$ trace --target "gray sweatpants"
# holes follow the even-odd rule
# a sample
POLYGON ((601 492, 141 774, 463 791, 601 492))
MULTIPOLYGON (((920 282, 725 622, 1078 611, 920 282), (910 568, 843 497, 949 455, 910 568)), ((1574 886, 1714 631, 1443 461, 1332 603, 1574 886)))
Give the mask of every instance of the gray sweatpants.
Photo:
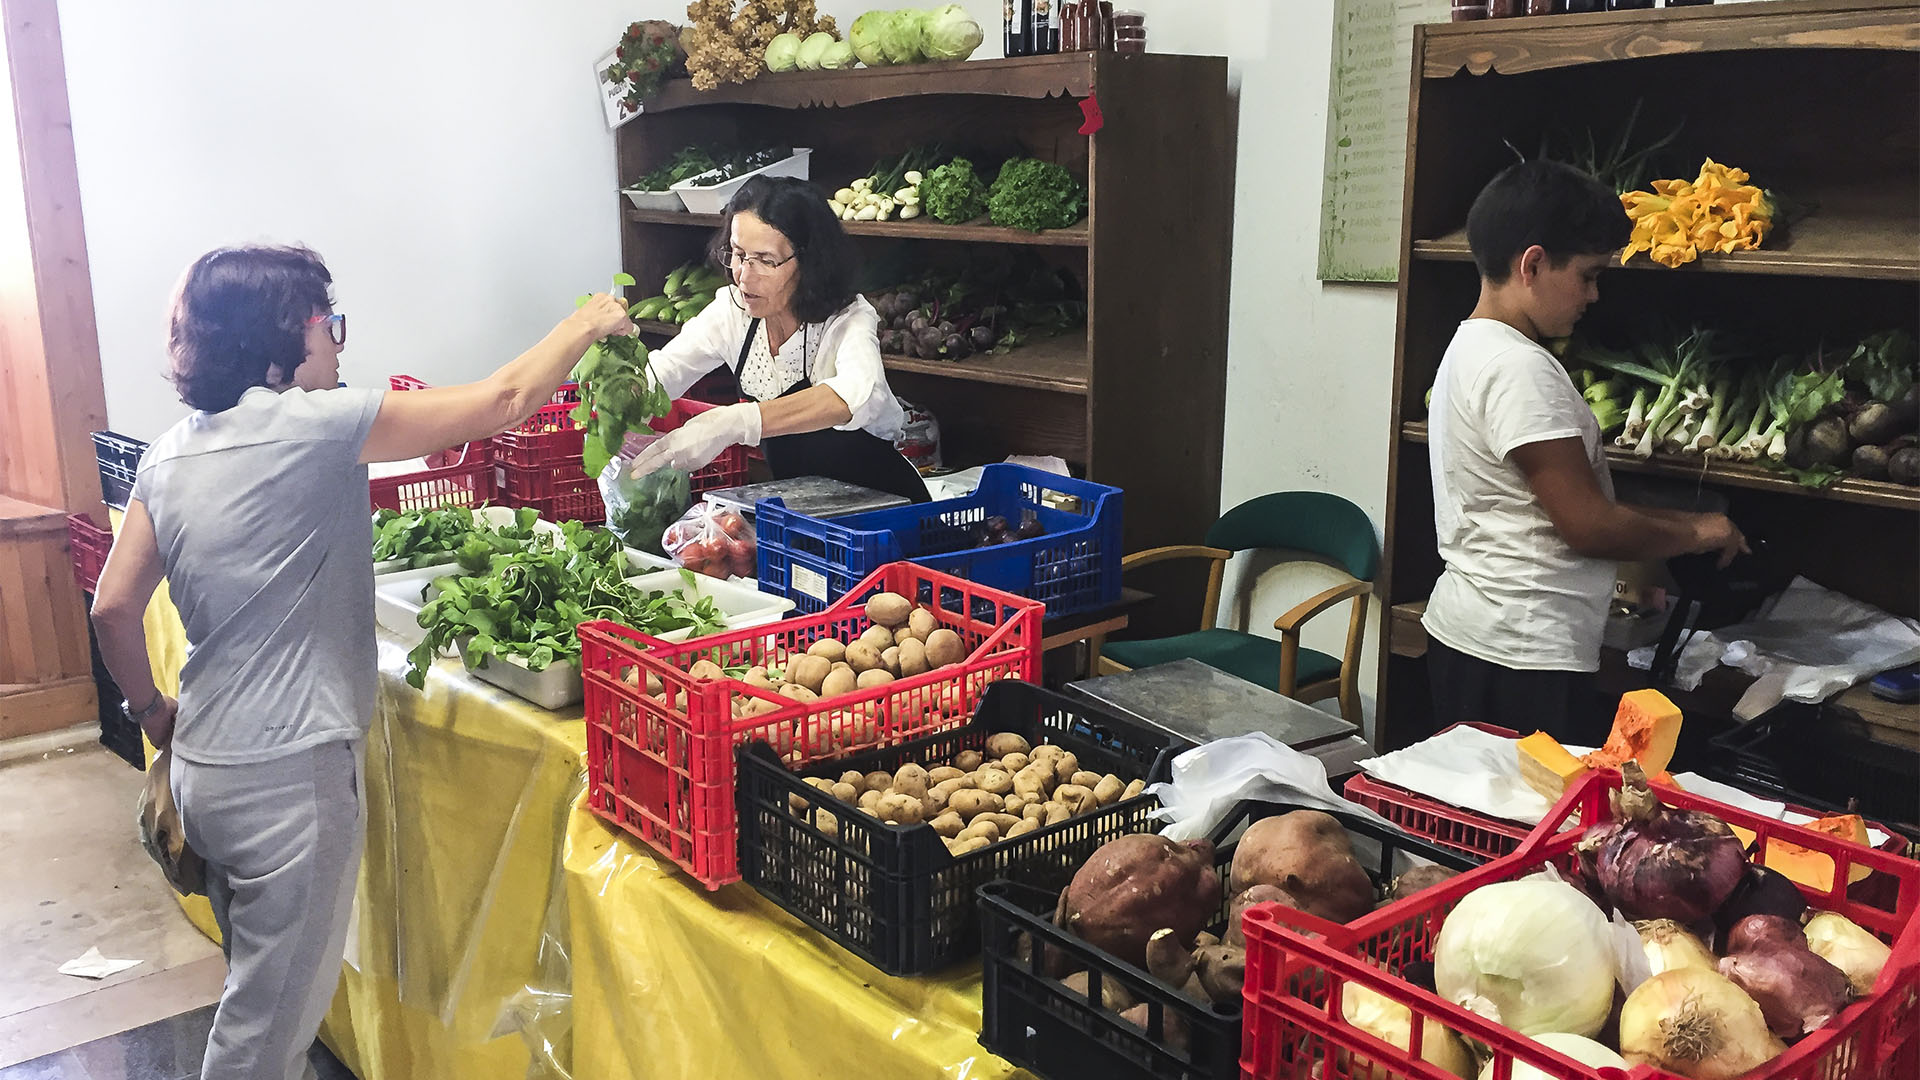
POLYGON ((360 743, 332 742, 263 763, 213 766, 174 759, 170 778, 188 842, 206 861, 209 899, 223 936, 229 967, 202 1068, 202 1080, 299 1080, 308 1073, 304 1054, 316 1035, 340 977, 348 921, 364 844, 365 822, 360 743))

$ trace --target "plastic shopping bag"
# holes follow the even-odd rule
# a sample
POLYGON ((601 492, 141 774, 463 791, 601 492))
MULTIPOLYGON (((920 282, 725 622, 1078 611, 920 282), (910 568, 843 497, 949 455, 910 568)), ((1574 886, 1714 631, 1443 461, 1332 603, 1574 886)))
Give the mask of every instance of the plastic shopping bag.
POLYGON ((598 483, 608 517, 608 527, 626 546, 656 555, 664 555, 663 536, 668 526, 674 523, 687 508, 692 499, 689 473, 677 469, 661 468, 637 479, 628 473, 633 460, 660 436, 629 435, 619 455, 613 458, 599 476, 598 483))
POLYGON ((684 516, 666 529, 663 540, 666 555, 686 569, 724 580, 730 577, 754 577, 757 572, 757 542, 753 526, 735 510, 703 502, 693 506, 684 516))

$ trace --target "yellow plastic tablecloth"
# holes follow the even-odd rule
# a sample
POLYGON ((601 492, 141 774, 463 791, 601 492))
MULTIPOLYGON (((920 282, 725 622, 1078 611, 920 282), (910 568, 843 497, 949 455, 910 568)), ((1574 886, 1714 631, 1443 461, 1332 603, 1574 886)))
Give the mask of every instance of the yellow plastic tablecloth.
MULTIPOLYGON (((584 728, 579 716, 546 712, 469 678, 454 660, 437 664, 422 694, 404 684, 404 647, 382 634, 378 704, 367 747, 368 839, 346 967, 321 1036, 361 1080, 755 1077, 759 1080, 888 1077, 1016 1078, 1029 1076, 979 1047, 980 975, 975 965, 916 980, 887 977, 782 912, 743 883, 712 893, 584 810, 584 728)), ((174 690, 186 649, 177 615, 163 590, 146 615, 152 665, 162 688, 174 690)), ((217 934, 207 902, 195 896, 181 905, 209 937, 217 934)))

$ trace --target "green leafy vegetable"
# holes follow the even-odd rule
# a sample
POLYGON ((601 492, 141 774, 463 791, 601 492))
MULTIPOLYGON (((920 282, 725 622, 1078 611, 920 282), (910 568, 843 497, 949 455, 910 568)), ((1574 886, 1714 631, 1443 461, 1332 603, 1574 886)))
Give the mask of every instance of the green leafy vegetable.
POLYGON ((925 59, 926 36, 925 31, 926 12, 915 9, 900 9, 879 29, 879 42, 887 63, 894 65, 918 64, 925 59))
MULTIPOLYGON (((615 335, 604 338, 589 347, 573 371, 573 379, 580 384, 581 400, 571 417, 584 428, 583 470, 588 477, 597 479, 608 463, 618 454, 628 431, 646 431, 651 420, 667 413, 672 401, 647 367, 648 350, 638 337, 615 335)), ((614 277, 614 288, 636 284, 632 276, 622 273, 614 277)), ((636 314, 643 304, 636 304, 629 310, 636 314)))
POLYGON ((645 192, 665 192, 673 185, 712 170, 719 166, 711 149, 703 147, 686 147, 679 150, 663 165, 647 174, 630 186, 629 190, 645 192))
POLYGON ((768 45, 765 54, 765 63, 769 71, 780 73, 795 70, 799 65, 799 56, 803 43, 799 35, 792 32, 787 32, 776 35, 768 45))
POLYGON ((988 204, 987 186, 976 172, 972 163, 967 158, 955 158, 950 162, 935 169, 922 180, 918 190, 926 212, 942 224, 958 224, 975 219, 986 213, 988 204))
POLYGON ((372 557, 375 562, 406 561, 408 568, 419 568, 446 562, 472 542, 492 550, 507 551, 531 540, 538 511, 527 508, 517 510, 513 522, 496 529, 476 520, 473 509, 455 507, 400 512, 382 508, 372 519, 373 536, 372 557))
POLYGON ((867 12, 856 19, 849 32, 848 39, 857 58, 869 67, 886 66, 888 62, 881 41, 881 35, 894 18, 891 11, 876 10, 867 12))
POLYGON ((575 628, 582 622, 605 618, 654 636, 688 629, 703 635, 722 628, 722 619, 713 598, 687 599, 697 589, 693 574, 682 572, 686 589, 668 592, 638 590, 624 580, 632 574, 619 539, 609 532, 566 521, 559 537, 537 536, 529 545, 509 551, 462 550, 461 574, 438 578, 431 587, 439 592, 422 607, 417 621, 428 634, 409 655, 408 684, 421 689, 428 668, 443 649, 465 638, 465 660, 480 668, 494 659, 517 658, 535 673, 559 661, 577 662, 580 650, 575 628))
POLYGON ((989 191, 989 208, 994 225, 1037 232, 1072 226, 1084 216, 1087 204, 1087 190, 1069 171, 1059 165, 1030 158, 1016 158, 1005 163, 989 191))
POLYGON ((820 70, 826 51, 836 43, 836 39, 832 34, 821 31, 808 36, 797 49, 797 66, 804 70, 820 70))
POLYGON ((1873 334, 1865 339, 1856 347, 1847 363, 1847 375, 1865 388, 1874 400, 1891 403, 1901 400, 1915 384, 1920 358, 1917 354, 1915 337, 1905 329, 1895 329, 1873 334))
POLYGON ((984 42, 984 33, 980 25, 959 4, 949 4, 927 13, 923 18, 924 50, 927 59, 939 61, 965 61, 984 42))

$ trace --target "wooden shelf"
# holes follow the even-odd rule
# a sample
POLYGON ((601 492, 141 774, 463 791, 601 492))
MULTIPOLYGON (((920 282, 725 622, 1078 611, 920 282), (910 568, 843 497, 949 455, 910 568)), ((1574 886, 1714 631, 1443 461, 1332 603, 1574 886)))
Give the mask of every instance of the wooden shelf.
POLYGON ((897 67, 763 74, 748 83, 724 85, 709 91, 695 91, 689 80, 672 80, 645 103, 646 115, 699 106, 750 105, 778 108, 841 107, 897 98, 941 94, 960 94, 1037 99, 1062 96, 1087 97, 1093 90, 1098 69, 1105 64, 1139 62, 1144 58, 1109 53, 1074 52, 1041 57, 936 63, 897 67))
MULTIPOLYGON (((1846 479, 1824 489, 1807 488, 1785 475, 1755 466, 1692 458, 1680 459, 1662 455, 1643 460, 1625 449, 1608 447, 1606 452, 1610 467, 1617 472, 1652 475, 1803 496, 1811 498, 1920 511, 1920 488, 1887 482, 1846 479)), ((1403 424, 1402 436, 1406 441, 1425 444, 1429 437, 1427 422, 1417 421, 1403 424)))
MULTIPOLYGON (((957 225, 946 225, 926 218, 911 221, 867 222, 844 222, 843 226, 849 235, 893 238, 946 240, 960 242, 1034 246, 1088 247, 1089 231, 1085 220, 1069 228, 1034 232, 993 226, 984 219, 957 225)), ((669 211, 642 210, 629 206, 624 213, 628 222, 718 229, 723 216, 669 211)))
POLYGON ((1423 78, 1446 78, 1464 69, 1478 76, 1491 71, 1509 74, 1647 57, 1767 49, 1841 49, 1920 50, 1920 30, 1914 24, 1912 0, 1778 0, 1766 2, 1434 24, 1426 27, 1423 52, 1417 62, 1423 78))
MULTIPOLYGON (((932 361, 897 355, 883 355, 885 369, 966 381, 1078 395, 1088 394, 1090 383, 1086 340, 1083 335, 1071 334, 1036 341, 1003 354, 956 361, 932 361)), ((637 324, 642 333, 668 337, 678 335, 678 325, 649 320, 637 324)))
MULTIPOLYGON (((1920 281, 1920 219, 1909 199, 1875 207, 1863 204, 1865 200, 1840 196, 1821 200, 1823 211, 1794 222, 1783 244, 1727 254, 1707 253, 1677 272, 1784 275, 1920 281)), ((1434 239, 1413 241, 1413 255, 1416 260, 1467 261, 1473 260, 1463 228, 1434 239)), ((1620 269, 1673 271, 1640 252, 1620 269)))

